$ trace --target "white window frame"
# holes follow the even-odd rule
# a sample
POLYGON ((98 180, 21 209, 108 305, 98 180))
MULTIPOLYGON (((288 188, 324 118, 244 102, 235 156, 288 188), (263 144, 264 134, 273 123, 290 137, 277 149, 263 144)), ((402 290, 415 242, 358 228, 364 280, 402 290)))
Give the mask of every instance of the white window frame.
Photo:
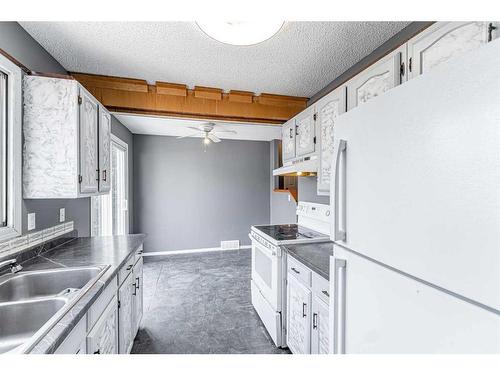
POLYGON ((7 108, 7 227, 0 227, 0 242, 4 242, 22 234, 22 86, 23 74, 21 68, 2 55, 0 55, 0 70, 7 75, 7 93, 8 97, 7 108))
MULTIPOLYGON (((125 217, 125 234, 128 234, 130 232, 129 221, 130 217, 129 208, 129 188, 130 190, 129 181, 129 161, 128 159, 129 155, 128 144, 114 134, 111 134, 111 143, 114 143, 123 148, 125 152, 124 158, 125 160, 125 172, 124 170, 125 189, 126 211, 127 213, 125 217)), ((97 236, 98 234, 94 232, 93 224, 94 220, 94 216, 97 210, 94 204, 93 198, 91 198, 91 236, 97 236)), ((111 189, 108 194, 112 194, 111 189)), ((111 148, 109 152, 112 152, 111 148)), ((111 178, 115 178, 112 175, 111 178)))

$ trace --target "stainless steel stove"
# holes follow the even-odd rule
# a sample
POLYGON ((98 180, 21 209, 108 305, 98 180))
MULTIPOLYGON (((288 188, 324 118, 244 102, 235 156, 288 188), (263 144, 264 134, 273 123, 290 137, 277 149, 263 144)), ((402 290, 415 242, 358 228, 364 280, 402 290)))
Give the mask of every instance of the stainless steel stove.
POLYGON ((252 303, 276 345, 280 347, 286 347, 286 260, 283 256, 281 245, 329 241, 330 219, 330 206, 306 202, 299 202, 297 208, 298 224, 260 225, 252 226, 250 236, 252 243, 252 303))

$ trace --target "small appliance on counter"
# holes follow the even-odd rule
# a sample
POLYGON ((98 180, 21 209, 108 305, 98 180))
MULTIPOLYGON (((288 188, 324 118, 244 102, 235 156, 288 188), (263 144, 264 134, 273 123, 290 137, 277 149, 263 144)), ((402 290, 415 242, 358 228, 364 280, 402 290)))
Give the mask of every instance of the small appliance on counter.
POLYGON ((286 347, 286 259, 283 255, 282 245, 330 241, 330 209, 329 205, 305 202, 299 202, 297 206, 297 224, 262 225, 252 226, 250 236, 252 243, 252 276, 251 285, 252 303, 254 307, 274 342, 279 347, 286 347))

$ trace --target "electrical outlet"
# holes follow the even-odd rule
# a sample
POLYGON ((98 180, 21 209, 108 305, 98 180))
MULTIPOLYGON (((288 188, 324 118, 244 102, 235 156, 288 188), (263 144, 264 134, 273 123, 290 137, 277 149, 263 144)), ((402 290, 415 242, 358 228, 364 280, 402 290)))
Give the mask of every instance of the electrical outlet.
POLYGON ((34 213, 29 213, 28 216, 28 222, 27 227, 28 225, 28 231, 33 230, 36 228, 36 214, 34 213))
POLYGON ((59 222, 64 222, 65 220, 65 208, 60 208, 59 218, 59 222))

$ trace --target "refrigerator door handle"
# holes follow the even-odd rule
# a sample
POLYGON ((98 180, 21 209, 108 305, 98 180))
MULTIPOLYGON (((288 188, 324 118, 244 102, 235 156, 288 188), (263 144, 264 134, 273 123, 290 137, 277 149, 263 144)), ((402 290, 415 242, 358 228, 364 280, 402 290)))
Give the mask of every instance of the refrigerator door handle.
POLYGON ((347 145, 346 141, 341 139, 338 144, 335 162, 334 198, 334 241, 346 241, 346 236, 345 224, 346 222, 346 195, 345 162, 345 154, 347 145), (344 159, 344 168, 340 168, 341 164, 339 160, 344 159), (339 186, 341 176, 342 178, 342 186, 339 186), (342 223, 342 229, 341 229, 341 221, 342 223))
POLYGON ((335 278, 334 311, 334 354, 345 354, 345 322, 346 300, 346 260, 340 259, 335 259, 335 278))

